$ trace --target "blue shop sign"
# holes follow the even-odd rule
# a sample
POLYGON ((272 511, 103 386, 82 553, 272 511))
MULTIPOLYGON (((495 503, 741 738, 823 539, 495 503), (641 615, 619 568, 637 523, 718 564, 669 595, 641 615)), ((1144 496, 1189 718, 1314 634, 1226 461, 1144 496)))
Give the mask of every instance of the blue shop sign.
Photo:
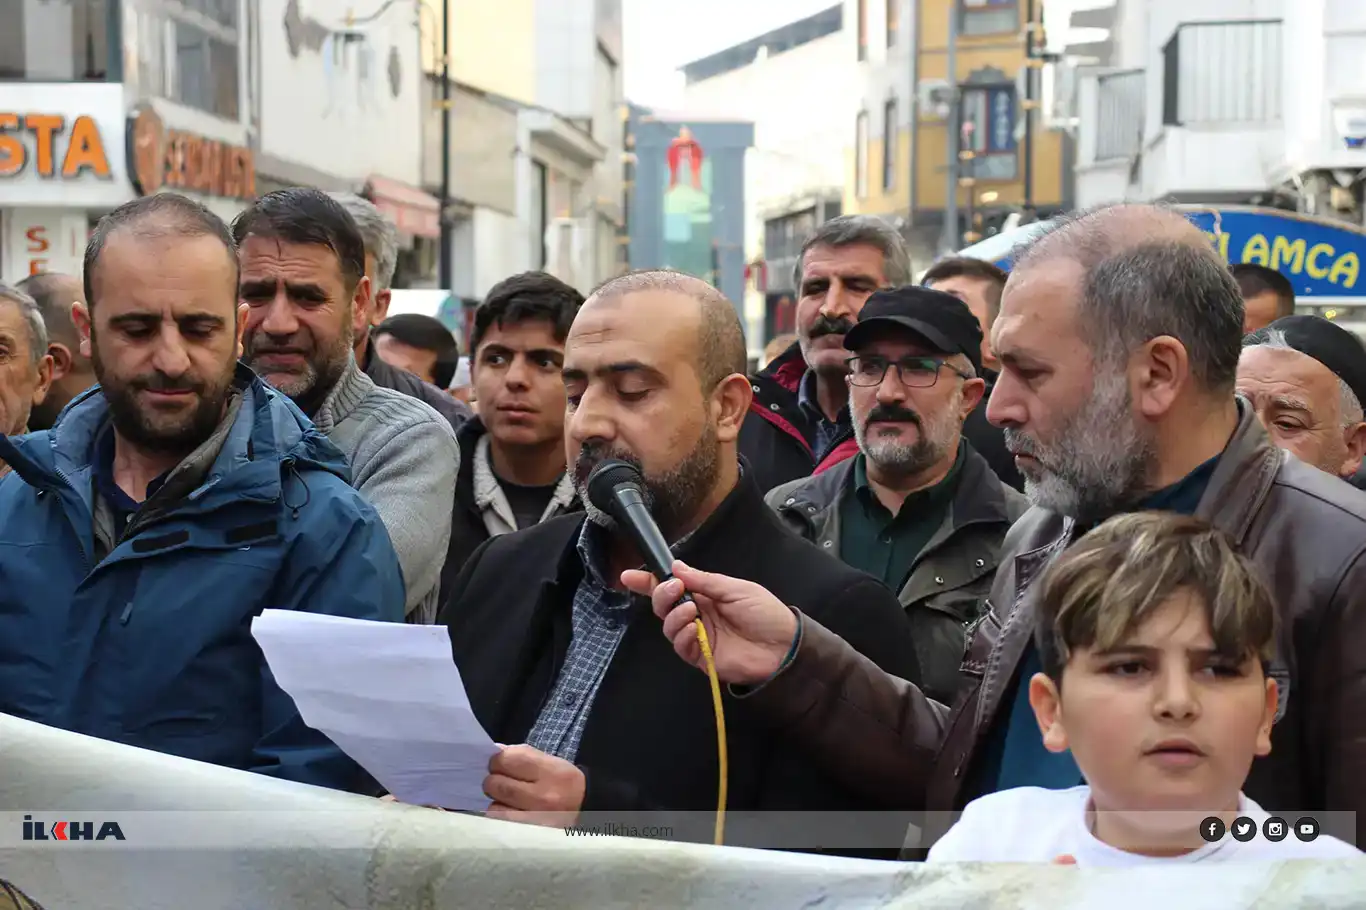
MULTIPOLYGON (((1227 263, 1253 263, 1277 269, 1290 279, 1299 298, 1366 298, 1366 276, 1362 276, 1362 264, 1366 259, 1366 231, 1349 224, 1323 220, 1278 210, 1236 207, 1177 206, 1195 225, 1205 232, 1227 263)), ((962 251, 961 255, 986 259, 1008 270, 1014 249, 1047 228, 1047 222, 1037 222, 988 239, 962 251)))

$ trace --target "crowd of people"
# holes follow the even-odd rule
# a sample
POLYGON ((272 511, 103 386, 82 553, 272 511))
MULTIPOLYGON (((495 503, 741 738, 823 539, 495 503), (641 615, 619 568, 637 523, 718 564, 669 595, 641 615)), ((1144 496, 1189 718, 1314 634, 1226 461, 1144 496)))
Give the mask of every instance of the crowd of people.
MULTIPOLYGON (((876 217, 839 216, 808 237, 795 268, 797 339, 752 372, 736 307, 707 282, 668 270, 629 272, 584 295, 541 271, 507 277, 475 310, 464 376, 457 341, 436 319, 388 313, 395 230, 365 199, 291 188, 262 196, 231 224, 172 192, 141 198, 104 217, 91 236, 80 276, 41 274, 0 290, 0 712, 106 739, 300 782, 380 796, 379 785, 323 735, 307 727, 264 663, 249 624, 265 607, 446 627, 474 713, 500 748, 483 783, 491 817, 562 826, 584 813, 715 811, 718 768, 712 697, 693 619, 703 619, 724 693, 729 809, 753 814, 726 841, 763 847, 785 812, 856 812, 922 828, 929 860, 1052 860, 1089 865, 1171 859, 1356 855, 1340 840, 1202 844, 1194 821, 1363 809, 1353 782, 1366 757, 1366 494, 1353 486, 1366 452, 1366 347, 1333 321, 1294 314, 1294 288, 1263 266, 1227 266, 1196 227, 1165 209, 1127 204, 1068 215, 1015 255, 1010 274, 977 259, 944 258, 915 280, 902 236, 876 217), (650 511, 676 559, 671 580, 650 576, 630 536, 586 494, 590 472, 609 457, 639 469, 650 511)), ((857 855, 896 856, 903 842, 877 832, 857 855)))

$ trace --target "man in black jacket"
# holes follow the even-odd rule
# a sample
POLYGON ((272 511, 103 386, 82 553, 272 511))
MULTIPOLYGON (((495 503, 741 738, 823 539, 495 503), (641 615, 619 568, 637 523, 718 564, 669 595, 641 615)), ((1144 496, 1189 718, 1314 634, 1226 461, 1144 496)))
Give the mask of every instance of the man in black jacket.
MULTIPOLYGON (((710 684, 674 658, 647 601, 624 593, 620 573, 642 562, 627 538, 590 505, 587 515, 562 516, 490 541, 470 557, 442 612, 475 714, 495 741, 510 744, 493 759, 485 786, 495 817, 563 825, 586 811, 666 810, 690 814, 673 829, 675 839, 706 839, 717 798, 718 765, 710 684)), ((580 496, 591 469, 608 456, 633 461, 644 475, 653 515, 677 556, 695 565, 756 580, 801 609, 815 611, 852 645, 889 672, 919 679, 910 625, 894 596, 874 579, 846 566, 784 529, 737 455, 737 436, 750 402, 742 328, 731 304, 704 281, 656 270, 612 279, 583 306, 566 340, 564 374, 568 404, 567 447, 580 496)), ((872 808, 818 770, 775 729, 750 714, 744 695, 723 695, 729 750, 729 808, 739 811, 872 808)), ((727 842, 773 847, 789 817, 766 816, 755 827, 731 826, 727 842)), ((820 843, 820 831, 811 831, 811 843, 783 843, 792 847, 876 846, 820 843)))
POLYGON ((513 276, 495 285, 475 312, 471 336, 471 378, 481 405, 480 415, 467 422, 456 434, 461 448, 460 471, 454 493, 452 534, 442 577, 443 601, 470 554, 491 537, 523 529, 580 508, 572 480, 566 470, 564 435, 565 398, 562 374, 565 338, 584 297, 575 289, 546 272, 528 272, 513 276))
POLYGON ((332 197, 350 214, 362 236, 366 251, 366 274, 372 285, 371 305, 365 308, 357 307, 354 316, 354 356, 361 370, 379 387, 391 389, 420 400, 440 413, 456 431, 474 414, 467 405, 408 371, 391 365, 378 356, 371 341, 371 329, 386 320, 391 296, 390 286, 396 266, 398 237, 396 229, 370 201, 351 193, 331 193, 332 197))

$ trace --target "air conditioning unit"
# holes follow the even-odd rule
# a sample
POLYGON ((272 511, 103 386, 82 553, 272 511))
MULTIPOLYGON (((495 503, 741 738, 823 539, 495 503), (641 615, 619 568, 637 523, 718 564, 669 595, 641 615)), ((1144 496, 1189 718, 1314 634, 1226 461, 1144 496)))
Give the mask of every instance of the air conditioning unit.
POLYGON ((924 79, 917 84, 917 102, 922 118, 946 120, 951 112, 954 94, 952 85, 945 79, 924 79))

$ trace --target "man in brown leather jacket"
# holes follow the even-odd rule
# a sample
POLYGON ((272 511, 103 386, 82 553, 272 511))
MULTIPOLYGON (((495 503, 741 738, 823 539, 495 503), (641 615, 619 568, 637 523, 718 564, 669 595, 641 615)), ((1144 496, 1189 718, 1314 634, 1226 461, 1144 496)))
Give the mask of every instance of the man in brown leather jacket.
MULTIPOLYGON (((1366 615, 1366 497, 1346 484, 1283 454, 1271 445, 1248 404, 1233 393, 1243 321, 1237 286, 1203 235, 1177 214, 1146 206, 1118 206, 1074 215, 1037 241, 1017 259, 992 341, 1004 368, 988 408, 993 422, 1005 427, 1035 505, 1008 533, 988 613, 972 632, 961 670, 969 680, 952 710, 928 699, 917 688, 878 671, 831 634, 753 585, 676 566, 678 580, 658 587, 653 600, 679 655, 698 664, 696 637, 688 624, 699 608, 712 623, 718 670, 729 683, 749 686, 745 697, 848 782, 880 796, 885 806, 955 810, 982 793, 1023 785, 1059 788, 1080 782, 1070 756, 1045 753, 1033 718, 1021 718, 1021 691, 1034 663, 1032 586, 1045 566, 1085 530, 1115 512, 1146 508, 1193 513, 1224 529, 1265 574, 1279 607, 1277 676, 1285 708, 1273 731, 1271 755, 1255 762, 1244 791, 1270 811, 1366 810, 1366 615), (669 608, 684 584, 698 603, 669 608)), ((632 589, 650 590, 649 576, 628 572, 632 589)))

